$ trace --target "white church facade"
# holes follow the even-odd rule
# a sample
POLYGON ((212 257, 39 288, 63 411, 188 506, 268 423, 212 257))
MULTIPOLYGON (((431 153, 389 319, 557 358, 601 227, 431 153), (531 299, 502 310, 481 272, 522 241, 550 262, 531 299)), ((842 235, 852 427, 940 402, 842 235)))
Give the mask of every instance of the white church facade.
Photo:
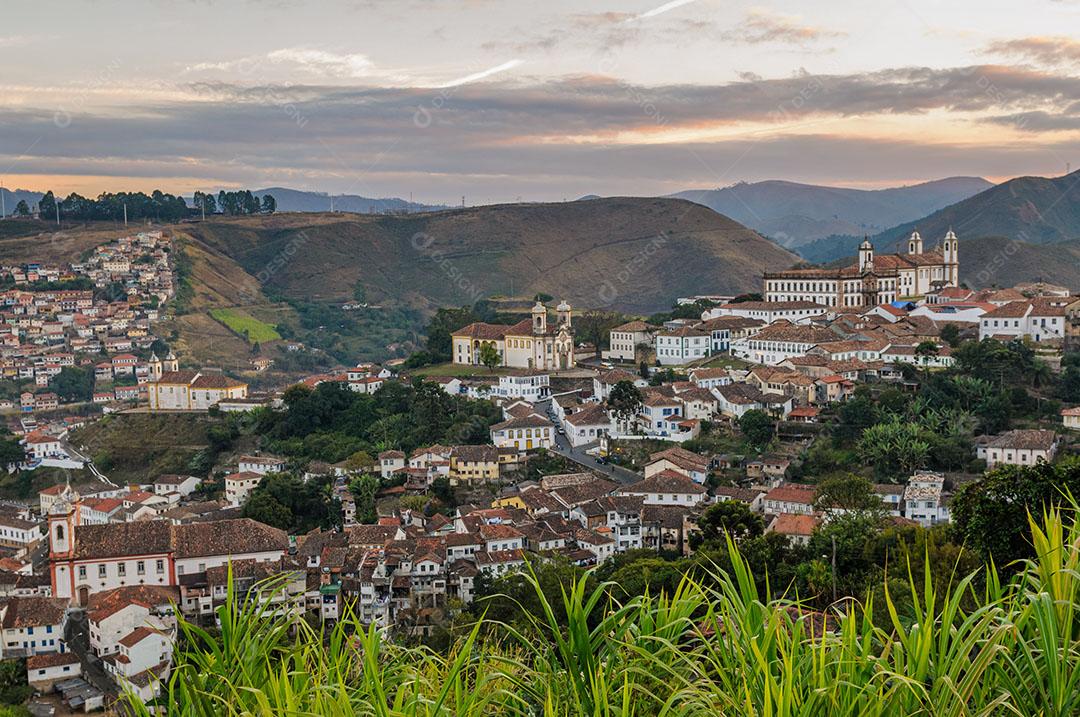
POLYGON ((925 252, 921 236, 915 230, 909 239, 906 253, 876 255, 872 244, 865 239, 859 247, 857 262, 840 268, 793 269, 779 272, 769 272, 764 275, 764 297, 767 302, 807 301, 836 308, 870 307, 899 300, 914 299, 947 287, 958 287, 959 281, 958 239, 951 229, 943 238, 938 248, 925 252))

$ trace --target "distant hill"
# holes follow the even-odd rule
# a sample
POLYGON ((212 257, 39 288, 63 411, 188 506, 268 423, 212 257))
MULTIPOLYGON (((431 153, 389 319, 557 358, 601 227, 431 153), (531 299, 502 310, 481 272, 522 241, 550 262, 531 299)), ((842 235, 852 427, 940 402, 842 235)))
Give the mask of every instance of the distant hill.
POLYGON ((682 200, 663 198, 604 198, 576 202, 495 205, 398 216, 351 214, 280 214, 269 216, 212 219, 184 227, 186 232, 210 254, 230 259, 259 281, 267 294, 321 301, 350 301, 357 282, 362 283, 369 301, 406 305, 419 309, 469 304, 490 294, 516 295, 545 292, 585 308, 607 306, 633 312, 649 312, 669 307, 675 297, 700 293, 735 293, 760 290, 760 273, 769 268, 786 268, 799 258, 741 225, 706 208, 682 200))
MULTIPOLYGON (((397 198, 370 198, 354 195, 333 195, 333 207, 335 211, 361 213, 406 213, 432 211, 447 208, 442 206, 420 204, 397 198)), ((272 194, 277 202, 277 211, 290 212, 328 212, 330 208, 330 197, 327 193, 304 191, 278 187, 272 187, 252 191, 257 195, 272 194)))
POLYGON ((21 189, 9 190, 5 188, 0 190, 3 196, 3 202, 6 215, 13 215, 17 204, 20 200, 25 201, 32 211, 44 193, 21 189))
POLYGON ((1034 177, 1020 177, 1008 181, 918 219, 899 225, 872 237, 876 246, 889 246, 909 235, 916 226, 924 238, 939 237, 951 227, 962 240, 994 236, 1003 236, 1034 244, 1051 244, 1080 239, 1080 170, 1067 175, 1054 178, 1034 177))
POLYGON ((915 185, 877 190, 866 190, 821 186, 774 180, 752 183, 742 183, 721 189, 683 191, 672 196, 703 204, 769 237, 788 248, 794 248, 831 235, 854 235, 873 234, 900 223, 912 220, 976 194, 992 186, 987 180, 976 177, 952 177, 915 185))

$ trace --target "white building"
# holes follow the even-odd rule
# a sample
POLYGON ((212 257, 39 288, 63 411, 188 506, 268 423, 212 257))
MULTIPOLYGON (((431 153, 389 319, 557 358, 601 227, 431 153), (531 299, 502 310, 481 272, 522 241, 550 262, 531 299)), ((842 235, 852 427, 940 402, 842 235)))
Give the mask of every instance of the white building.
POLYGON ((148 520, 100 525, 79 525, 78 494, 71 490, 53 506, 49 516, 50 573, 55 596, 85 606, 93 594, 129 585, 177 586, 184 576, 200 576, 209 567, 224 565, 230 560, 250 559, 260 561, 279 560, 289 546, 287 535, 282 531, 249 519, 234 519, 174 525, 169 520, 148 520))
POLYGON ((575 367, 571 306, 564 301, 557 306, 557 326, 549 329, 547 308, 539 302, 533 307, 530 318, 511 326, 476 322, 452 333, 452 359, 455 364, 468 365, 483 365, 481 358, 483 347, 490 346, 499 356, 498 365, 518 368, 551 371, 575 367))
POLYGON ((611 434, 612 422, 606 406, 594 403, 586 405, 579 410, 568 414, 563 419, 563 424, 567 439, 574 448, 598 441, 602 436, 611 434))
POLYGON ((154 482, 153 487, 155 494, 162 495, 166 495, 172 493, 176 493, 183 497, 189 496, 200 484, 200 479, 194 476, 176 475, 162 475, 154 482))
POLYGON ((927 528, 937 524, 949 522, 950 518, 950 513, 946 498, 943 491, 944 477, 939 474, 927 472, 918 472, 912 476, 903 493, 904 516, 927 528))
POLYGON ((903 299, 920 297, 947 287, 957 287, 959 278, 958 239, 951 229, 943 238, 938 248, 924 251, 923 240, 917 231, 908 240, 906 253, 875 255, 875 249, 868 239, 859 244, 857 260, 847 266, 836 268, 791 269, 764 275, 764 296, 767 301, 809 301, 830 307, 870 307, 903 299))
POLYGON ((804 323, 812 318, 828 316, 830 310, 829 306, 814 301, 794 300, 767 300, 725 304, 703 313, 702 320, 709 320, 721 317, 737 317, 756 320, 768 325, 781 319, 794 323, 804 323))
POLYGON ((264 478, 263 474, 247 471, 241 471, 233 474, 226 475, 224 479, 225 485, 225 496, 231 507, 241 507, 247 500, 251 494, 264 478))
POLYGON ((171 657, 174 641, 171 634, 147 627, 138 627, 119 641, 119 652, 106 658, 103 662, 106 672, 110 674, 120 687, 131 690, 144 702, 148 702, 156 697, 162 684, 167 683, 171 666, 171 657))
POLYGON ((676 329, 660 331, 656 336, 656 359, 662 365, 681 365, 710 356, 711 337, 709 333, 690 327, 682 327, 676 329))
POLYGON ((683 506, 694 506, 707 499, 707 489, 681 473, 671 470, 662 470, 638 482, 626 486, 618 490, 619 495, 638 496, 643 498, 644 505, 683 506))
POLYGON ((1062 422, 1065 428, 1076 430, 1080 430, 1080 407, 1061 409, 1062 422))
POLYGON ((1066 334, 1066 315, 1071 307, 1080 306, 1080 302, 1072 297, 1046 297, 1035 299, 1011 302, 986 313, 980 318, 979 332, 980 339, 993 338, 1004 340, 1027 338, 1035 342, 1054 340, 1064 341, 1066 334))
POLYGON ((257 473, 261 475, 284 472, 286 468, 286 459, 272 456, 241 456, 238 462, 238 471, 257 473))
POLYGON ((1039 460, 1052 461, 1058 448, 1058 437, 1053 431, 1036 429, 1020 429, 1010 431, 995 437, 983 446, 978 447, 979 457, 984 458, 988 469, 1000 464, 1026 466, 1035 465, 1039 460))
POLYGON ((602 357, 609 360, 627 362, 636 362, 638 347, 650 347, 652 343, 652 333, 655 329, 642 321, 636 320, 618 326, 610 330, 609 337, 610 348, 602 352, 602 357))
POLYGON ((120 652, 120 641, 138 627, 147 627, 164 632, 170 632, 176 627, 176 621, 173 607, 179 600, 179 591, 175 588, 144 585, 135 585, 92 595, 87 613, 87 617, 90 647, 97 656, 102 657, 120 652))
POLYGON ((612 388, 620 382, 628 381, 638 388, 643 388, 648 385, 648 381, 638 374, 628 372, 621 369, 612 369, 599 372, 593 379, 593 396, 597 401, 604 402, 608 399, 612 388))
POLYGON ((11 597, 0 608, 0 657, 7 659, 67 651, 63 639, 67 605, 67 600, 39 596, 11 597))
POLYGON ((531 414, 526 416, 515 418, 493 425, 490 430, 491 438, 494 445, 498 447, 513 447, 520 451, 532 450, 541 448, 550 449, 554 444, 554 425, 546 417, 536 414, 531 414))
POLYGON ((380 474, 382 478, 387 479, 394 473, 405 468, 406 464, 406 459, 405 455, 402 451, 394 450, 389 450, 378 453, 378 457, 380 474))
POLYGON ((787 483, 773 488, 767 492, 763 499, 763 511, 768 514, 814 514, 815 489, 811 486, 787 483))
POLYGON ((529 372, 515 375, 503 375, 499 377, 499 382, 493 391, 494 395, 508 399, 520 399, 533 403, 545 400, 550 397, 550 374, 529 372))

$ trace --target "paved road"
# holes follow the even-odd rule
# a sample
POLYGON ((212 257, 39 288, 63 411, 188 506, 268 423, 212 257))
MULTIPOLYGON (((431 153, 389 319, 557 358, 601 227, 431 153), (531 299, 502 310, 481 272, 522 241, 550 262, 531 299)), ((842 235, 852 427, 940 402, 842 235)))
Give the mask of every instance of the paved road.
POLYGON ((82 678, 101 690, 106 694, 106 702, 109 703, 115 700, 119 694, 115 684, 105 671, 101 659, 92 653, 89 642, 89 635, 87 615, 85 611, 80 610, 69 613, 66 629, 65 641, 69 650, 77 655, 82 663, 83 673, 82 678))
MULTIPOLYGON (((570 445, 566 437, 557 433, 555 437, 555 446, 553 450, 557 453, 587 468, 607 475, 617 482, 624 484, 631 484, 643 479, 642 475, 628 469, 617 466, 601 464, 592 456, 585 452, 597 444, 593 443, 575 448, 570 445)), ((537 409, 546 414, 551 401, 544 401, 535 403, 537 409)))
POLYGON ((565 437, 556 435, 555 452, 583 466, 609 476, 614 480, 623 484, 631 484, 644 479, 641 474, 619 466, 601 464, 593 457, 585 453, 586 449, 592 448, 595 444, 590 444, 574 448, 566 441, 565 437))

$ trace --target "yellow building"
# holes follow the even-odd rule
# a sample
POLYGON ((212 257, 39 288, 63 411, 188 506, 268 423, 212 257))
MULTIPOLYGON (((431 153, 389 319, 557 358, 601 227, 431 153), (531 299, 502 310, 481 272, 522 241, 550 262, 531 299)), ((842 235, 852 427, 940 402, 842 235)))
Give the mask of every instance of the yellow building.
POLYGON ((497 447, 490 445, 464 445, 453 447, 450 452, 450 462, 449 477, 452 485, 463 483, 470 484, 497 481, 500 475, 500 455, 497 447))
POLYGON ((492 345, 500 356, 497 365, 525 369, 554 370, 573 368, 575 364, 571 306, 564 301, 557 306, 557 325, 553 328, 549 327, 546 307, 539 300, 531 310, 531 318, 512 325, 502 325, 476 322, 460 329, 452 334, 452 359, 455 364, 470 365, 482 365, 481 352, 485 345, 492 345))
POLYGON ((148 383, 149 408, 153 411, 168 411, 173 410, 204 411, 223 400, 248 398, 248 385, 219 373, 205 373, 184 370, 163 373, 159 379, 148 383))

